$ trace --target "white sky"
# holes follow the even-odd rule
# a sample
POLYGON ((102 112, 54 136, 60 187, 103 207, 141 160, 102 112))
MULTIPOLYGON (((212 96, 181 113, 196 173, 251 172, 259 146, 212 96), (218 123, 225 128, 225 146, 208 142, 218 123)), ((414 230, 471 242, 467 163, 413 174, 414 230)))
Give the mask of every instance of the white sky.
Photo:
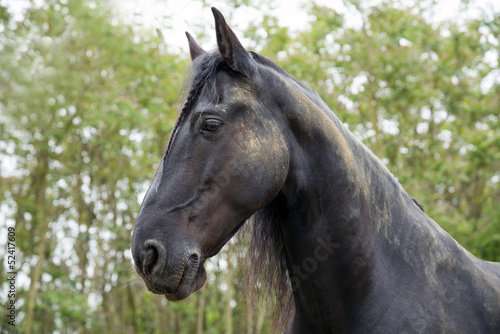
MULTIPOLYGON (((195 29, 201 25, 213 24, 213 17, 209 8, 204 8, 200 1, 189 0, 185 1, 171 0, 113 0, 126 18, 133 23, 143 25, 146 29, 150 27, 154 29, 159 28, 162 32, 168 45, 187 52, 187 44, 185 40, 184 31, 195 33, 200 31, 195 29)), ((466 12, 460 12, 461 0, 440 0, 435 7, 435 11, 432 15, 432 20, 437 22, 447 20, 461 20, 465 18, 474 18, 480 16, 482 9, 488 13, 500 11, 500 0, 470 0, 466 12)), ((309 0, 273 0, 274 9, 264 8, 265 12, 269 13, 277 17, 282 25, 289 27, 293 30, 302 28, 308 23, 308 17, 304 9, 304 4, 313 2, 309 0)), ((240 38, 244 29, 254 20, 258 19, 263 13, 252 10, 235 9, 225 1, 216 0, 208 3, 221 11, 230 25, 240 38)), ((315 0, 315 3, 333 8, 345 15, 345 21, 352 26, 360 25, 360 19, 345 7, 342 0, 315 0)), ((201 46, 207 49, 215 46, 215 33, 206 32, 210 43, 201 46)), ((367 4, 382 2, 379 0, 363 1, 367 4)), ((414 1, 404 0, 399 3, 413 3, 414 1)))
MULTIPOLYGON (((210 9, 203 7, 201 0, 111 0, 115 5, 118 15, 133 26, 140 27, 153 31, 157 28, 161 30, 168 45, 176 50, 180 49, 187 53, 187 43, 183 32, 188 31, 195 33, 203 31, 202 27, 213 23, 213 18, 210 9)), ((483 9, 488 13, 500 11, 500 0, 470 0, 466 12, 459 12, 462 0, 438 0, 431 18, 436 21, 451 20, 460 20, 464 18, 478 17, 483 9)), ((304 9, 304 4, 311 3, 311 0, 271 0, 274 8, 272 10, 266 3, 264 11, 278 17, 280 24, 295 29, 301 29, 309 21, 304 9)), ((259 18, 262 14, 254 10, 240 9, 234 10, 233 6, 226 1, 217 0, 206 3, 217 8, 225 15, 226 19, 236 33, 241 37, 241 31, 245 29, 250 22, 259 18)), ((344 14, 346 21, 354 26, 360 23, 360 19, 345 7, 342 0, 314 0, 318 4, 325 5, 344 14)), ((0 4, 7 6, 17 19, 22 18, 23 9, 30 6, 30 1, 37 6, 43 5, 43 0, 0 0, 0 4)), ((215 46, 215 34, 207 33, 208 45, 201 45, 207 49, 215 46)), ((362 3, 371 4, 381 2, 381 0, 369 0, 362 3)), ((398 3, 414 3, 410 0, 403 0, 398 3)), ((89 4, 100 0, 88 0, 89 4)), ((59 0, 64 3, 72 0, 59 0)))

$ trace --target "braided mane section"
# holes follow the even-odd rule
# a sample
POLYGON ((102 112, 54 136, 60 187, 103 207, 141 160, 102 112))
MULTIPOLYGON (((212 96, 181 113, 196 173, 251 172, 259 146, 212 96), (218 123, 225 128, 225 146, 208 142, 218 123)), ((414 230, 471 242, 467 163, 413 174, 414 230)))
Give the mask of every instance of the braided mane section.
POLYGON ((216 84, 216 77, 217 71, 221 64, 220 55, 216 52, 211 52, 203 55, 195 59, 192 64, 190 71, 191 73, 188 80, 190 88, 184 105, 172 131, 171 136, 164 154, 162 163, 165 163, 172 144, 174 142, 178 128, 185 118, 189 113, 202 92, 208 93, 206 95, 211 97, 213 101, 218 101, 219 97, 217 93, 216 84))

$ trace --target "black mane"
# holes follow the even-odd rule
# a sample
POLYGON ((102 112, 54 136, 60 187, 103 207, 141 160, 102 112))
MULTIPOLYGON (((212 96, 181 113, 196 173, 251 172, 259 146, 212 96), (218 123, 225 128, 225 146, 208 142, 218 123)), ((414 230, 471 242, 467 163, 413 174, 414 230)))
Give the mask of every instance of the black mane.
POLYGON ((172 131, 171 136, 164 154, 163 160, 165 161, 168 155, 172 142, 173 142, 178 128, 187 114, 188 114, 202 92, 206 92, 207 96, 211 96, 214 101, 219 101, 219 96, 216 87, 217 72, 222 67, 222 62, 218 53, 214 51, 214 52, 204 54, 192 62, 187 86, 190 87, 186 100, 172 131))
MULTIPOLYGON (((250 243, 245 258, 249 261, 246 261, 244 266, 245 272, 245 286, 251 306, 255 308, 259 307, 259 302, 263 304, 267 310, 274 313, 273 332, 281 332, 293 315, 295 307, 292 292, 292 288, 286 265, 286 261, 284 249, 284 240, 283 233, 280 226, 279 216, 274 205, 269 203, 254 214, 249 221, 250 225, 250 243)), ((242 232, 239 237, 248 238, 248 233, 242 232)))

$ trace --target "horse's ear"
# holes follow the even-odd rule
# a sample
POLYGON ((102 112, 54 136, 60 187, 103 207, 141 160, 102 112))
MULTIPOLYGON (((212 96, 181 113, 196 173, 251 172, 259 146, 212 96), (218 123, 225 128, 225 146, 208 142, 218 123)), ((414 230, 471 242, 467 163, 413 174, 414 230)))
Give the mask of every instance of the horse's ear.
POLYGON ((195 59, 199 56, 205 53, 206 53, 206 51, 200 47, 192 36, 187 32, 186 31, 186 35, 189 43, 189 47, 192 61, 193 60, 195 59))
POLYGON ((234 70, 243 74, 251 78, 253 74, 257 69, 257 65, 255 61, 241 44, 240 42, 232 30, 227 24, 222 14, 214 7, 212 7, 212 11, 215 18, 216 33, 218 48, 224 62, 234 70))

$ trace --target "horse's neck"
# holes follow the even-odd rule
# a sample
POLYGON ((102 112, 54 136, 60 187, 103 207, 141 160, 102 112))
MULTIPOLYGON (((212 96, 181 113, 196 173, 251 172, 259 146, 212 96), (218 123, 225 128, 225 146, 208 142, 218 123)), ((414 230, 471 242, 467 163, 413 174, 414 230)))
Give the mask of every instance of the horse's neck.
MULTIPOLYGON (((287 260, 296 301, 301 300, 297 307, 307 307, 299 314, 308 314, 321 323, 321 314, 328 314, 324 321, 335 322, 338 326, 357 316, 348 312, 361 309, 350 306, 360 301, 374 289, 376 271, 386 270, 377 266, 387 261, 380 260, 397 240, 400 230, 417 228, 420 219, 425 226, 429 220, 413 202, 396 180, 380 161, 351 134, 331 112, 325 112, 316 104, 299 101, 302 105, 300 111, 289 115, 292 126, 289 145, 291 158, 288 178, 281 195, 283 228, 287 260), (333 320, 332 313, 339 317, 333 320), (296 129, 293 124, 301 124, 296 129)), ((408 233, 403 236, 410 249, 420 248, 421 238, 411 239, 408 233)), ((421 228, 421 233, 433 233, 427 228, 421 228)))
MULTIPOLYGON (((274 202, 282 229, 287 266, 293 290, 296 312, 290 328, 292 332, 353 332, 356 326, 375 324, 386 313, 403 316, 404 309, 399 309, 400 305, 406 305, 406 311, 414 305, 412 293, 420 293, 433 296, 453 287, 465 287, 468 282, 481 280, 481 284, 467 286, 467 291, 478 296, 493 295, 498 292, 500 268, 476 258, 462 247, 419 208, 378 158, 374 155, 345 128, 334 114, 315 95, 289 84, 292 93, 280 95, 284 98, 277 103, 282 107, 281 120, 288 143, 290 159, 287 181, 274 202), (456 274, 465 282, 457 285, 456 274)), ((495 304, 497 297, 490 297, 495 304)), ((459 301, 458 296, 450 301, 459 301)))
POLYGON ((400 207, 411 206, 413 210, 417 208, 411 199, 401 187, 398 182, 379 160, 343 126, 330 110, 322 110, 318 104, 308 101, 301 103, 298 113, 293 114, 289 113, 291 128, 289 136, 290 162, 289 176, 283 192, 292 210, 301 212, 299 216, 289 217, 292 224, 295 222, 312 229, 321 228, 345 241, 345 235, 365 235, 367 239, 390 230, 391 218, 387 215, 400 207))

